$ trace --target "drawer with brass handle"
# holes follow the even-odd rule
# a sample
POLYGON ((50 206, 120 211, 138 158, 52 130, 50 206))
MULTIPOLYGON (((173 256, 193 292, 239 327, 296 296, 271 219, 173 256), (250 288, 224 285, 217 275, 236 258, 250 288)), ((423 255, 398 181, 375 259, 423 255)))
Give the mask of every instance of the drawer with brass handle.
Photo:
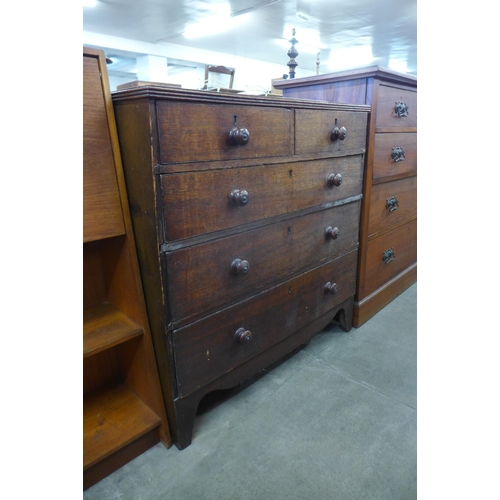
POLYGON ((369 241, 368 244, 366 273, 364 287, 364 291, 365 295, 370 294, 411 265, 417 260, 417 221, 415 219, 384 234, 369 241))
POLYGON ((375 149, 373 163, 373 181, 381 181, 386 178, 416 174, 417 170, 417 133, 387 133, 385 134, 375 134, 375 149))
POLYGON ((376 117, 376 128, 392 128, 396 129, 409 128, 417 128, 417 92, 385 85, 380 85, 377 104, 376 117))
POLYGON ((368 233, 369 237, 379 232, 387 229, 406 220, 417 216, 417 176, 411 176, 406 178, 375 185, 372 188, 370 200, 370 207, 368 229, 368 233))

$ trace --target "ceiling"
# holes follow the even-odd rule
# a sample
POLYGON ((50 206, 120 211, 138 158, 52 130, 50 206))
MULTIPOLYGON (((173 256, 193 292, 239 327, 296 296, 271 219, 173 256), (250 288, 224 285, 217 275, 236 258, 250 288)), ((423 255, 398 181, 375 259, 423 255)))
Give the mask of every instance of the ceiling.
MULTIPOLYGON (((283 65, 284 73, 289 72, 286 64, 290 58, 287 54, 294 27, 298 50, 296 76, 300 78, 300 68, 315 72, 318 51, 321 62, 321 73, 369 65, 377 65, 417 75, 417 0, 150 0, 98 0, 96 7, 83 7, 83 31, 154 44, 172 44, 215 51, 283 65)), ((107 49, 106 56, 122 56, 121 64, 107 67, 110 74, 129 71, 136 54, 117 51, 114 55, 107 49)), ((169 57, 169 73, 190 64, 182 61, 172 61, 169 57)))

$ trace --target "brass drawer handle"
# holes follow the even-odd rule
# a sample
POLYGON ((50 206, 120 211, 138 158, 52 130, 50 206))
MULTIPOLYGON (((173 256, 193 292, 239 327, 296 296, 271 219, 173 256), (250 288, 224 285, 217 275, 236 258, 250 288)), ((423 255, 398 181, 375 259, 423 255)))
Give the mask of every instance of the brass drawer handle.
POLYGON ((335 186, 340 186, 342 182, 342 178, 341 174, 330 174, 327 178, 327 184, 329 188, 333 188, 335 186))
POLYGON ((325 232, 325 238, 328 240, 333 240, 337 239, 339 235, 339 231, 338 227, 334 227, 328 226, 325 232))
POLYGON ((390 213, 398 209, 399 207, 399 203, 397 199, 397 197, 391 197, 386 200, 386 209, 388 209, 390 213))
POLYGON ((394 249, 391 247, 383 253, 382 259, 386 265, 395 260, 395 256, 396 257, 394 249))
POLYGON ((402 102, 396 102, 395 105, 395 113, 400 117, 404 117, 408 116, 408 111, 409 109, 406 103, 402 102))
POLYGON ((247 260, 243 260, 243 259, 238 258, 234 260, 233 261, 231 265, 231 270, 233 274, 239 275, 243 275, 248 273, 249 269, 249 263, 247 260))
POLYGON ((335 126, 331 133, 331 139, 332 141, 336 141, 337 139, 342 140, 346 139, 347 134, 347 130, 344 126, 340 127, 335 126))
POLYGON ((234 128, 229 132, 229 136, 230 144, 234 146, 238 146, 238 145, 242 146, 246 145, 249 141, 249 133, 248 129, 244 128, 234 128))
POLYGON ((252 333, 244 328, 238 328, 234 334, 234 339, 243 344, 248 343, 252 340, 252 333))
POLYGON ((230 194, 231 201, 236 205, 239 206, 244 206, 248 203, 249 199, 249 193, 245 190, 234 189, 230 194))
POLYGON ((405 157, 405 153, 402 147, 393 147, 392 150, 391 156, 395 163, 396 162, 404 161, 405 157))
POLYGON ((327 294, 333 295, 337 293, 338 291, 338 285, 335 283, 327 282, 324 287, 324 293, 327 294))

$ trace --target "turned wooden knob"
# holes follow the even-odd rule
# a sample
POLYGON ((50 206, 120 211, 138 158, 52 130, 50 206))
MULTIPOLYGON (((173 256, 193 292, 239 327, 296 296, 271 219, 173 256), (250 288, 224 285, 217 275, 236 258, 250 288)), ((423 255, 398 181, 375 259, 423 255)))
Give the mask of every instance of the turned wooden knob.
POLYGON ((347 134, 347 129, 343 126, 339 128, 337 126, 332 130, 331 135, 331 140, 334 141, 338 139, 340 140, 344 140, 346 138, 347 134))
POLYGON ((327 186, 331 188, 335 186, 340 186, 342 182, 342 178, 341 174, 330 174, 327 179, 327 186))
POLYGON ((233 261, 231 265, 231 269, 234 274, 241 275, 248 273, 249 269, 249 263, 247 260, 243 260, 239 258, 238 258, 234 260, 233 261))
POLYGON ((329 239, 336 240, 339 235, 339 229, 336 227, 334 227, 328 226, 325 232, 325 236, 327 240, 331 240, 329 239))
POLYGON ((233 203, 238 206, 244 206, 248 203, 249 199, 249 193, 245 190, 234 189, 230 194, 230 197, 233 203))
POLYGON ((244 128, 235 128, 230 131, 229 135, 230 143, 235 146, 239 145, 243 146, 247 144, 249 141, 249 133, 248 129, 244 128))
POLYGON ((235 340, 236 340, 241 343, 249 343, 252 339, 252 333, 244 328, 240 328, 235 332, 234 336, 235 340))
POLYGON ((324 290, 325 294, 329 294, 333 295, 337 293, 338 291, 338 287, 336 283, 327 282, 324 287, 324 290))

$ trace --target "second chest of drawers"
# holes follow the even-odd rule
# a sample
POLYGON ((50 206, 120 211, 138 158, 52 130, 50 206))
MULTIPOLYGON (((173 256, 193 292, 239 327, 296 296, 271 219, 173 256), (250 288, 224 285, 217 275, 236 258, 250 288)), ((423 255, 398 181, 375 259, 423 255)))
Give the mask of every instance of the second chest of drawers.
POLYGON ((359 263, 353 325, 360 326, 417 280, 417 79, 413 76, 374 66, 348 71, 298 79, 275 82, 276 87, 282 89, 285 96, 334 102, 366 104, 371 106, 368 133, 360 235, 359 263))
POLYGON ((213 390, 233 387, 285 356, 335 319, 347 330, 351 329, 355 287, 359 221, 368 106, 335 105, 299 100, 234 96, 193 91, 159 89, 153 86, 114 93, 113 97, 128 192, 155 349, 174 443, 181 449, 191 442, 196 409, 202 397, 213 390))

